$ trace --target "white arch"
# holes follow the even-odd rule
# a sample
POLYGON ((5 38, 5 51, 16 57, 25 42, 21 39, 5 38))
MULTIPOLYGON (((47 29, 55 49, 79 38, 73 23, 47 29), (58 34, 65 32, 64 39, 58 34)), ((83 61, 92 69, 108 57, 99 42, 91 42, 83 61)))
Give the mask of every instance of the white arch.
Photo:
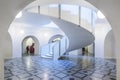
MULTIPOLYGON (((1 16, 0 20, 1 24, 0 25, 1 26, 0 29, 0 35, 1 39, 0 52, 1 50, 0 59, 1 59, 0 61, 1 65, 0 63, 1 68, 0 66, 1 75, 1 79, 3 79, 4 74, 2 73, 4 73, 3 68, 3 60, 6 56, 10 54, 12 45, 11 42, 10 37, 7 31, 8 31, 9 24, 11 23, 15 16, 19 11, 20 10, 28 4, 34 0, 20 0, 16 2, 17 1, 11 0, 1 0, 0 3, 1 11, 0 18, 1 16), (7 48, 8 50, 5 49, 7 48)), ((114 34, 115 36, 117 49, 117 53, 119 53, 120 52, 119 48, 120 48, 119 42, 120 38, 118 34, 120 33, 119 30, 120 32, 120 23, 119 25, 120 17, 119 19, 120 15, 119 16, 120 12, 120 5, 119 7, 120 0, 99 0, 101 1, 95 0, 85 0, 87 1, 94 5, 95 6, 103 12, 106 16, 106 17, 110 23, 113 29, 114 34), (106 5, 106 3, 108 4, 110 5, 106 5)), ((56 3, 65 3, 78 4, 80 3, 79 0, 51 0, 50 1, 46 0, 40 0, 41 2, 41 4, 56 3)), ((119 80, 120 78, 120 69, 119 71, 120 63, 120 57, 119 59, 120 54, 117 54, 117 80, 119 80)))
POLYGON ((53 35, 49 40, 48 43, 51 43, 54 39, 58 38, 62 39, 63 35, 59 34, 55 34, 57 35, 53 35))
MULTIPOLYGON (((35 46, 34 45, 35 50, 35 54, 33 55, 39 55, 40 51, 39 53, 40 50, 39 45, 40 44, 38 40, 35 36, 25 36, 27 37, 23 37, 25 38, 23 39, 21 44, 22 48, 22 53, 24 54, 26 47, 26 41, 28 38, 32 38, 34 42, 35 46)), ((31 46, 33 44, 28 45, 31 46)))
POLYGON ((104 42, 104 54, 105 58, 112 59, 110 58, 115 59, 116 59, 115 48, 115 40, 112 30, 110 30, 106 35, 104 42))

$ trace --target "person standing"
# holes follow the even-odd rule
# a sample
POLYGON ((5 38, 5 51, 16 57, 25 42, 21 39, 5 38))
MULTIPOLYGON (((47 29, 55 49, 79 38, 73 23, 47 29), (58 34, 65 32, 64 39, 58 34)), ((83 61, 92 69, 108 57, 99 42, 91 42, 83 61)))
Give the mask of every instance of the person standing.
POLYGON ((34 47, 34 43, 32 43, 32 45, 30 47, 30 54, 33 55, 34 55, 34 50, 35 52, 34 47))
POLYGON ((26 51, 28 55, 29 52, 29 46, 26 46, 26 51))

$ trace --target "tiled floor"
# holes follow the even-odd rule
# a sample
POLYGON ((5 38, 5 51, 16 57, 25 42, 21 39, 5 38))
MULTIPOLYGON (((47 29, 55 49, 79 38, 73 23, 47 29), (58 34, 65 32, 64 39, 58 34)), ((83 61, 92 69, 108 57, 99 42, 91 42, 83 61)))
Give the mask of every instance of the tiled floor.
POLYGON ((35 56, 31 56, 33 57, 25 57, 21 59, 22 58, 18 58, 10 60, 6 60, 5 63, 5 80, 116 80, 116 61, 110 60, 104 60, 104 59, 88 57, 84 56, 85 57, 79 56, 65 56, 67 57, 63 60, 58 60, 54 61, 50 59, 43 59, 39 57, 35 56))

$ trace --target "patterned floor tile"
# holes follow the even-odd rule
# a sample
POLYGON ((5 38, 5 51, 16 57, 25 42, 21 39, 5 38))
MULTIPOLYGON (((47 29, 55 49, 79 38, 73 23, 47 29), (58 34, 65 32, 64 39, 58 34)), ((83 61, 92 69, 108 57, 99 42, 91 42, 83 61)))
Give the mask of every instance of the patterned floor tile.
POLYGON ((82 80, 82 79, 72 76, 68 76, 62 79, 63 80, 82 80))
POLYGON ((115 60, 107 59, 107 60, 99 58, 95 58, 83 56, 71 56, 67 55, 64 60, 55 60, 55 61, 51 59, 45 59, 38 56, 27 57, 11 59, 7 60, 5 60, 4 68, 5 74, 4 72, 5 78, 3 79, 8 80, 116 80, 116 62, 115 60))
POLYGON ((57 73, 59 74, 54 75, 60 78, 63 78, 67 76, 65 73, 57 73))
POLYGON ((18 80, 20 79, 16 76, 12 76, 8 78, 5 78, 5 80, 18 80))
POLYGON ((38 77, 36 76, 30 76, 32 77, 28 77, 21 80, 42 80, 38 77))

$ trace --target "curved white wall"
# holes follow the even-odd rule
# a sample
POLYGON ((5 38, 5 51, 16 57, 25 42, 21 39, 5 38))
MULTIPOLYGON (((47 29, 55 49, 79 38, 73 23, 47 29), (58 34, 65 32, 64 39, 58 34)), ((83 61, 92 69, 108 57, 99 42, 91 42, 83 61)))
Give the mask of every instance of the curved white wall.
POLYGON ((111 29, 110 25, 108 24, 107 20, 104 19, 104 20, 98 18, 96 19, 95 28, 95 57, 105 58, 104 55, 105 54, 107 53, 104 53, 104 47, 105 41, 104 43, 105 39, 105 38, 107 34, 111 29))
POLYGON ((108 32, 105 38, 104 51, 105 55, 104 53, 105 58, 109 58, 108 59, 112 58, 116 59, 115 48, 115 40, 112 30, 108 32))

